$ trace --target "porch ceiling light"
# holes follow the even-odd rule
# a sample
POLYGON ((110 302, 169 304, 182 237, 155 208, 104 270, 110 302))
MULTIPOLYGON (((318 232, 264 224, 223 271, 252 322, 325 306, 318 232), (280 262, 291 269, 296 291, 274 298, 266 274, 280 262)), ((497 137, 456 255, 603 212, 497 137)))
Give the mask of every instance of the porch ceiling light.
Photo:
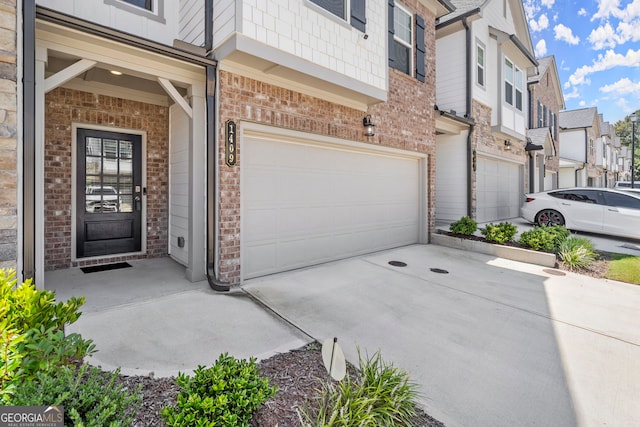
POLYGON ((120 71, 114 70, 110 70, 110 73, 114 75, 119 76, 123 75, 124 74, 120 71))
POLYGON ((375 134, 375 124, 372 123, 371 119, 371 115, 368 115, 364 117, 363 121, 363 125, 365 129, 365 133, 364 131, 365 136, 374 136, 375 134))

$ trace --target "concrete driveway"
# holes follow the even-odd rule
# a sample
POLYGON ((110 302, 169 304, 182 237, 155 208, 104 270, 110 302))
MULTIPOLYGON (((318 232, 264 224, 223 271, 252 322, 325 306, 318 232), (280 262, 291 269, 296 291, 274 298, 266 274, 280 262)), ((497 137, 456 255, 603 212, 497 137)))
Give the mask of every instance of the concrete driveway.
POLYGON ((420 384, 424 409, 449 426, 640 426, 640 287, 571 274, 561 275, 541 267, 432 245, 416 245, 370 255, 247 281, 242 288, 318 341, 336 336, 350 362, 357 364, 357 347, 370 354, 380 349, 384 359, 409 372, 413 380, 420 384), (388 261, 407 262, 407 267, 392 267, 388 261), (431 268, 447 270, 448 274, 432 272, 431 268))

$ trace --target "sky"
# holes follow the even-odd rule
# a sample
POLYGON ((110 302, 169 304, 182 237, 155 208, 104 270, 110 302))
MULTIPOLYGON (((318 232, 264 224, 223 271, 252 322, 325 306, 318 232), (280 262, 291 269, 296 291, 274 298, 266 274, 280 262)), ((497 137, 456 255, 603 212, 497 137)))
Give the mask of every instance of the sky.
POLYGON ((523 0, 534 50, 538 58, 554 54, 563 90, 566 108, 570 110, 596 106, 604 119, 612 124, 634 111, 640 109, 640 0, 523 0))

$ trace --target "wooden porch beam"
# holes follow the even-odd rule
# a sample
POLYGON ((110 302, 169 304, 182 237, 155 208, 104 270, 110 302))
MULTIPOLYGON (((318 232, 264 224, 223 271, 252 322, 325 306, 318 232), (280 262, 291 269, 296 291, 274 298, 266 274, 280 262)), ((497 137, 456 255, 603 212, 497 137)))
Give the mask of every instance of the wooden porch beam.
POLYGON ((83 59, 69 66, 55 74, 45 79, 45 87, 44 92, 47 93, 60 86, 86 71, 94 67, 97 62, 85 59, 83 59))
POLYGON ((187 102, 180 94, 170 81, 161 77, 157 77, 158 81, 167 93, 184 111, 192 120, 193 116, 193 112, 191 106, 187 102))

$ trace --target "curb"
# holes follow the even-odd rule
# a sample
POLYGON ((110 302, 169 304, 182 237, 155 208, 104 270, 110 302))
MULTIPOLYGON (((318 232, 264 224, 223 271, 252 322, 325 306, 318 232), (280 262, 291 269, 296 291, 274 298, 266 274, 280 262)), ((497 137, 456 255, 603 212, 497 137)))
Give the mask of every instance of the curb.
POLYGON ((451 248, 476 252, 516 261, 539 265, 547 267, 555 268, 556 262, 556 255, 548 253, 526 249, 479 241, 450 236, 445 234, 433 233, 431 237, 431 243, 437 245, 443 246, 451 248))

